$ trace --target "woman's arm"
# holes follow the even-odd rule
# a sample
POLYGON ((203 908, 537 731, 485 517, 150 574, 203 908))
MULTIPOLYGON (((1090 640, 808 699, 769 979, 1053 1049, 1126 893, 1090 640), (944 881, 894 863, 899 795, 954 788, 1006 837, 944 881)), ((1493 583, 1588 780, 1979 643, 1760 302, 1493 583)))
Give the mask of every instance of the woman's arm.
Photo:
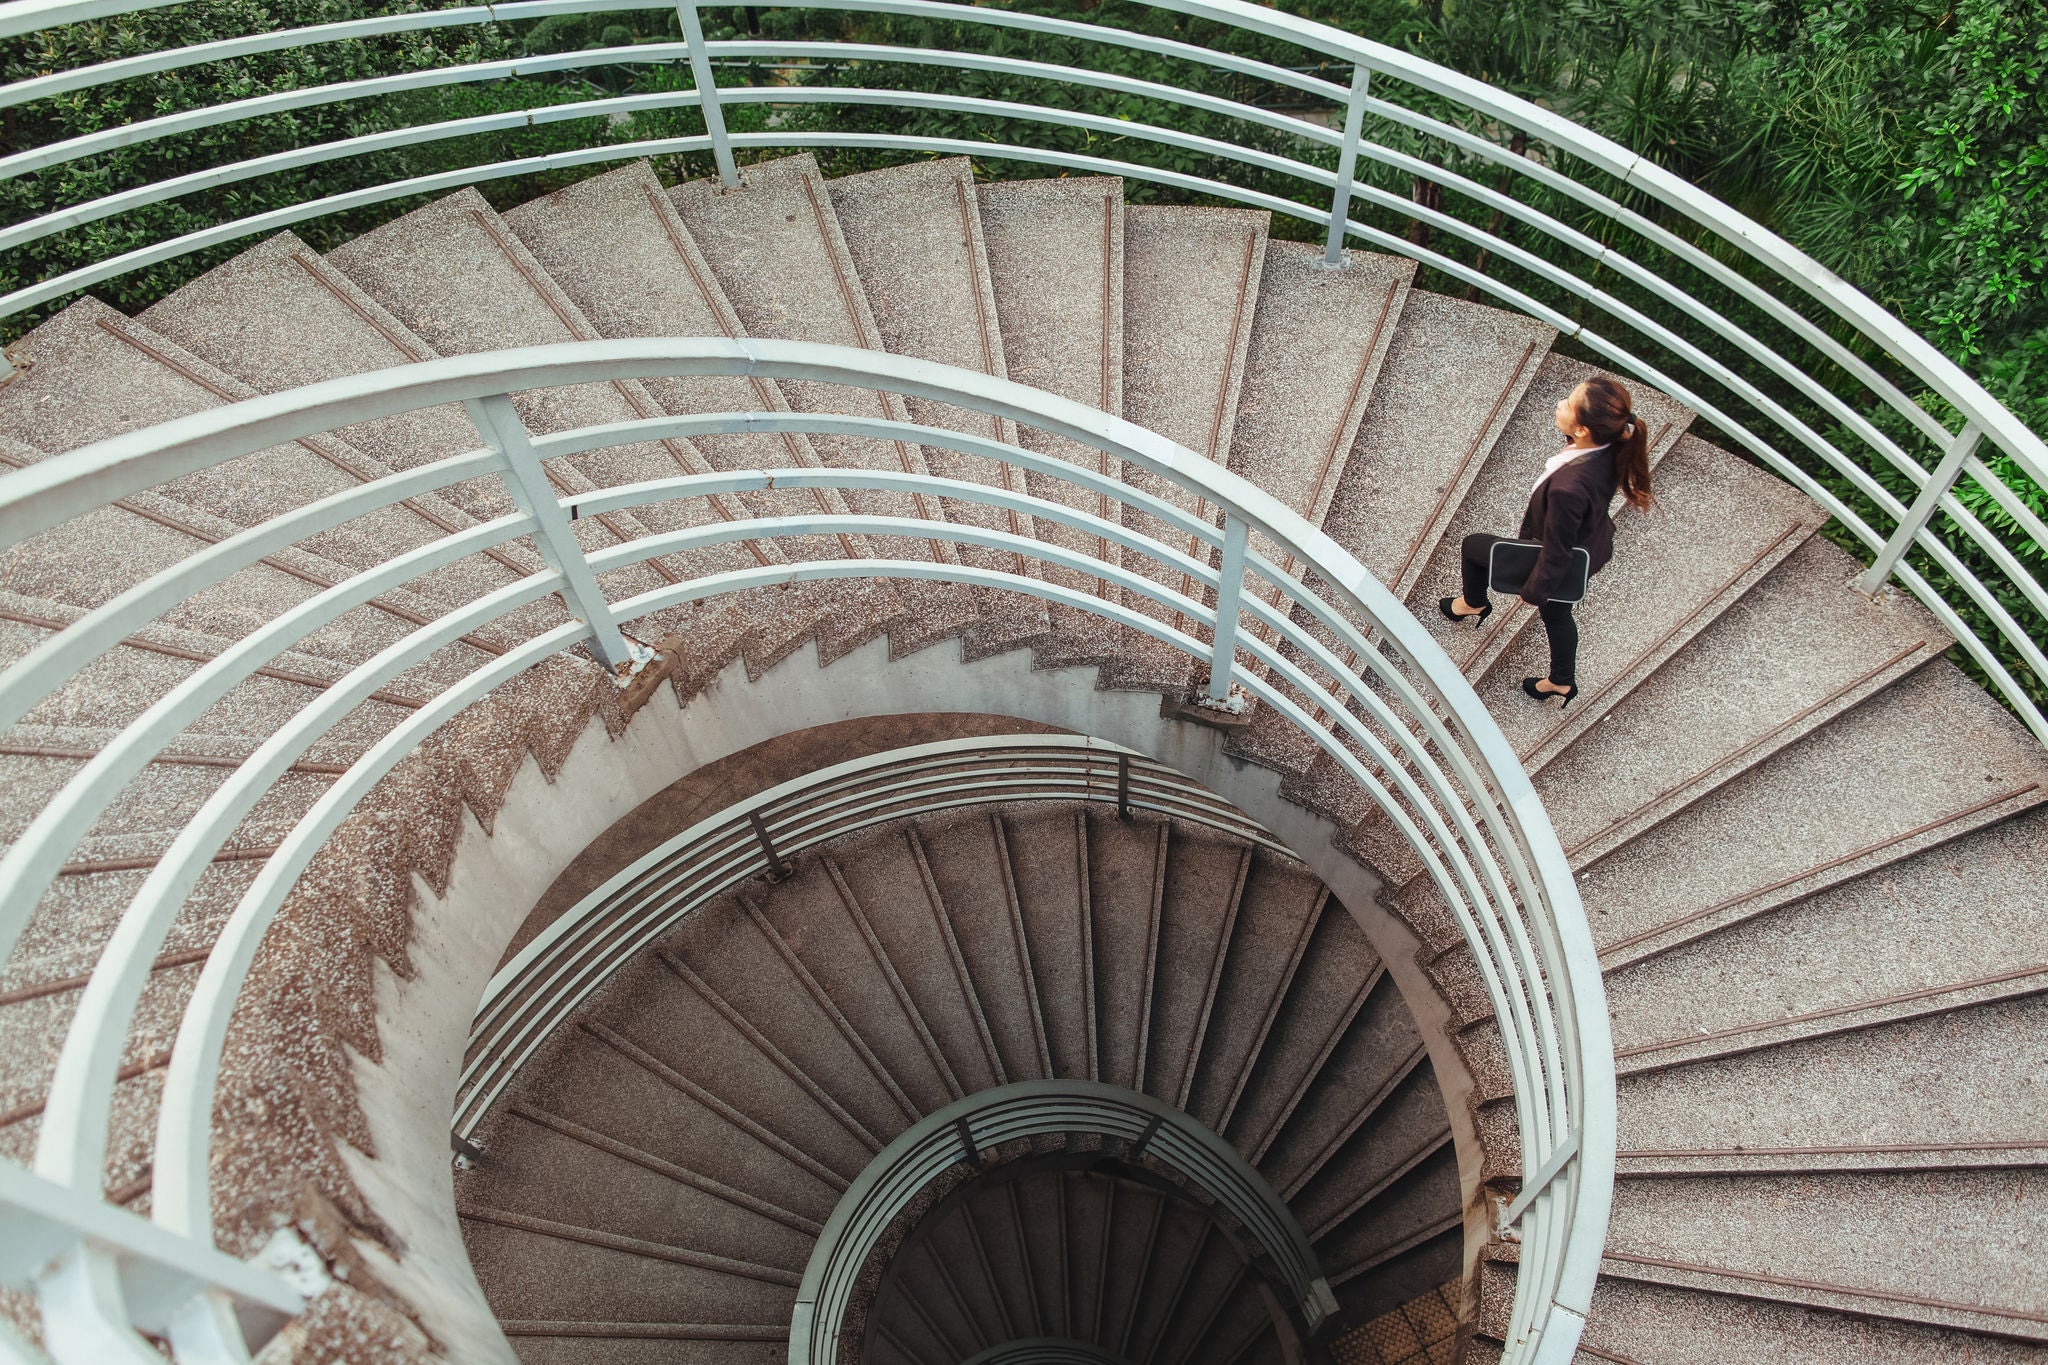
POLYGON ((1538 607, 1551 598, 1570 578, 1574 546, 1586 521, 1588 501, 1584 491, 1575 487, 1552 488, 1541 533, 1542 548, 1520 595, 1525 602, 1538 607))

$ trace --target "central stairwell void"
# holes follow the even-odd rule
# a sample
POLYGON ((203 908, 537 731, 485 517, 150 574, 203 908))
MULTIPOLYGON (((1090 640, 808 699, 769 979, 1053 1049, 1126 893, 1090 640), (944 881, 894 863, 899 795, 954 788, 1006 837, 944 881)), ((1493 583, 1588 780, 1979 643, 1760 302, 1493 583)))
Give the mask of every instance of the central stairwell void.
POLYGON ((1658 512, 1622 516, 1617 557, 1582 608, 1581 699, 1565 712, 1523 697, 1544 633, 1519 605, 1474 628, 1435 615, 1465 533, 1509 526, 1554 444, 1552 405, 1593 369, 1540 318, 1415 288, 1412 260, 1281 240, 1255 209, 1132 206, 1112 175, 982 183, 955 157, 827 180, 807 153, 672 185, 639 160, 501 213, 462 188, 324 253, 276 233, 133 317, 86 297, 29 333, 0 392, 3 977, 0 981, 0 1361, 541 1364, 1398 1363, 2038 1362, 2048 1348, 2048 1283, 2032 1245, 2045 1217, 2048 757, 2023 723, 1951 664, 1943 621, 1817 534, 1830 510, 1691 430, 1689 404, 1630 380, 1653 439, 1658 512))

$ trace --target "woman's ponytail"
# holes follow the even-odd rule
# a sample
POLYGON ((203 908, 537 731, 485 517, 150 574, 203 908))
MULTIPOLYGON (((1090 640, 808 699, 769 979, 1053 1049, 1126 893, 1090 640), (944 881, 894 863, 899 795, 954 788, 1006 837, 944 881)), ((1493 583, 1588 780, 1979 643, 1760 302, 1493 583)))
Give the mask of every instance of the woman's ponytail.
POLYGON ((1584 382, 1579 417, 1596 443, 1606 445, 1614 452, 1617 486, 1628 505, 1642 511, 1653 504, 1650 482, 1648 429, 1632 410, 1632 398, 1625 387, 1610 377, 1597 376, 1584 382))

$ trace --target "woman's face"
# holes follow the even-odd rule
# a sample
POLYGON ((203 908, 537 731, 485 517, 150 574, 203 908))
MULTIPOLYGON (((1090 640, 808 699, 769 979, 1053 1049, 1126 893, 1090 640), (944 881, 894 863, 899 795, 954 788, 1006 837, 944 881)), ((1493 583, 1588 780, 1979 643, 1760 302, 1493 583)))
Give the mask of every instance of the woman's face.
POLYGON ((1582 429, 1578 414, 1581 409, 1584 392, 1584 384, 1573 389, 1566 397, 1560 400, 1555 409, 1555 426, 1569 440, 1577 439, 1582 429))

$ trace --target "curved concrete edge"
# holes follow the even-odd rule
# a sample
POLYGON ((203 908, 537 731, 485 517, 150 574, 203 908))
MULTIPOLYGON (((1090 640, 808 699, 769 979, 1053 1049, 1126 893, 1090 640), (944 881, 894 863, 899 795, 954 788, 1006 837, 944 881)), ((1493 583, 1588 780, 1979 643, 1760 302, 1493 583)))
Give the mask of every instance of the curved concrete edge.
POLYGON ((1401 990, 1436 1070, 1459 1159, 1469 1272, 1491 1234, 1479 1185, 1484 1153, 1470 1105, 1474 1085, 1453 1037, 1451 1012, 1418 962, 1419 938, 1379 901, 1380 878, 1335 845, 1336 826, 1279 795, 1280 774, 1227 755, 1221 730, 1162 717, 1157 693, 1099 691, 1095 667, 1036 670, 1026 649, 964 662, 956 642, 895 659, 880 638, 822 668, 807 648, 751 681, 737 662, 683 706, 664 688, 615 742, 598 719, 587 726, 551 783, 530 757, 510 785, 490 835, 469 815, 441 897, 419 881, 410 980, 379 964, 375 1006, 384 1059, 356 1059, 358 1090, 374 1156, 344 1149, 344 1157, 370 1205, 399 1238, 403 1249, 390 1279, 417 1309, 423 1326, 458 1360, 517 1365, 471 1268, 455 1209, 448 1126, 474 1007, 533 903, 592 840, 683 774, 773 738, 820 725, 864 717, 970 711, 1018 718, 1113 741, 1174 767, 1234 803, 1295 852, 1351 911, 1401 990))

